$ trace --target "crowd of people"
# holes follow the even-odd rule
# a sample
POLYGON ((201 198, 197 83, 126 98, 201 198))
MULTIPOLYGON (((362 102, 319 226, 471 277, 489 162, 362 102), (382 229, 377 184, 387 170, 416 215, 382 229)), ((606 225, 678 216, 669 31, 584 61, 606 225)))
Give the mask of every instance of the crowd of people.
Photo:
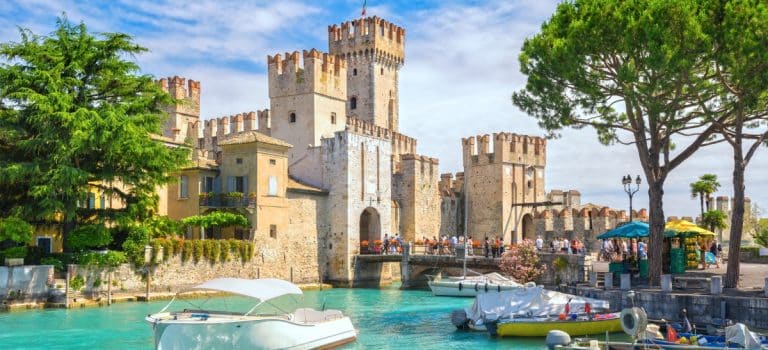
POLYGON ((569 240, 566 238, 557 237, 545 243, 544 239, 539 235, 534 242, 537 251, 540 252, 561 253, 566 254, 585 254, 586 250, 585 249, 584 243, 577 239, 573 239, 569 240))
POLYGON ((641 239, 615 239, 607 239, 603 240, 600 253, 598 256, 598 260, 609 261, 622 261, 630 258, 631 257, 638 259, 647 259, 647 243, 641 239))

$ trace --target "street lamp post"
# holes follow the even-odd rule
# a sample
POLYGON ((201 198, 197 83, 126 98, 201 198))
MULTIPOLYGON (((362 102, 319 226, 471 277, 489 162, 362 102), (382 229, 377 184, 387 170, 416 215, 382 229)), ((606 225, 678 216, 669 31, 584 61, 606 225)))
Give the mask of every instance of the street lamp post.
POLYGON ((629 222, 632 222, 632 201, 634 194, 638 192, 641 183, 641 179, 638 174, 635 181, 636 186, 633 191, 632 186, 632 179, 630 175, 628 175, 622 178, 622 183, 624 187, 624 191, 628 194, 629 198, 629 222))

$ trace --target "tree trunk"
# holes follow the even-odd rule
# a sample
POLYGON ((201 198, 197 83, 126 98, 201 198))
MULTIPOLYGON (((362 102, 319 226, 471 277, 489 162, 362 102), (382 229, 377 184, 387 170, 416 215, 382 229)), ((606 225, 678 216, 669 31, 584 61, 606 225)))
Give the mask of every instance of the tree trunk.
POLYGON ((62 246, 63 252, 70 252, 70 248, 68 242, 68 237, 69 233, 75 229, 76 225, 76 218, 71 219, 67 219, 65 215, 62 234, 61 238, 62 240, 62 246))
POLYGON ((649 218, 650 232, 648 253, 649 271, 649 279, 650 285, 655 286, 660 285, 660 278, 663 271, 663 234, 665 223, 665 218, 663 210, 663 181, 655 180, 649 177, 649 218))
POLYGON ((699 193, 700 200, 701 214, 701 219, 703 222, 704 214, 704 193, 699 193))
POLYGON ((743 158, 741 134, 739 129, 735 140, 734 153, 733 188, 734 192, 733 199, 733 205, 731 214, 730 237, 727 267, 724 288, 737 288, 739 283, 740 261, 740 250, 743 227, 744 207, 745 190, 744 177, 745 168, 743 158))

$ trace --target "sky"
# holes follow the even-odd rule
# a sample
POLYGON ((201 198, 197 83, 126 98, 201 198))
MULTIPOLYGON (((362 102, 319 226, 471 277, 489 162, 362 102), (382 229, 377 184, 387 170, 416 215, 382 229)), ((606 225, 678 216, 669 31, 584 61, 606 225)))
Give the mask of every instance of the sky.
MULTIPOLYGON (((154 0, 73 1, 67 0, 0 0, 0 42, 18 41, 18 27, 27 28, 38 34, 48 34, 54 29, 57 17, 65 13, 70 22, 84 22, 93 32, 123 32, 151 51, 135 58, 144 72, 158 78, 177 75, 201 81, 201 117, 205 119, 270 108, 267 94, 266 55, 313 48, 327 52, 327 26, 359 18, 363 1, 288 1, 154 0)), ((368 0, 367 15, 382 17, 406 29, 405 63, 400 72, 400 132, 418 139, 418 153, 440 159, 440 172, 461 172, 461 138, 504 131, 539 136, 545 135, 534 119, 514 107, 510 98, 512 92, 523 89, 526 77, 520 73, 517 59, 524 39, 535 35, 554 11, 558 2, 545 0, 435 1, 384 1, 368 0)), ((630 204, 621 184, 621 177, 643 175, 634 146, 602 146, 591 129, 579 130, 564 130, 560 139, 549 140, 547 146, 546 189, 579 190, 583 201, 624 209, 630 204)), ((729 145, 718 145, 700 150, 670 174, 665 185, 664 205, 665 215, 692 216, 699 212, 699 201, 691 198, 689 184, 705 173, 717 174, 722 186, 716 195, 732 196, 732 159, 729 145)), ((751 162, 746 174, 746 194, 761 207, 768 208, 768 149, 763 147, 751 162)), ((647 207, 647 187, 645 179, 633 201, 634 208, 647 207)))

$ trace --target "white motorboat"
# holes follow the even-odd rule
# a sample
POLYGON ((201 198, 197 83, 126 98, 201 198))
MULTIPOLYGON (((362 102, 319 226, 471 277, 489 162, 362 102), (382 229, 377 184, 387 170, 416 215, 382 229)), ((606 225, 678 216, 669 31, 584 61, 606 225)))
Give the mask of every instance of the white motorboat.
POLYGON ((428 284, 434 296, 439 296, 473 297, 483 293, 507 291, 519 288, 524 286, 511 279, 494 272, 477 276, 461 276, 453 277, 431 276, 428 284))
POLYGON ((255 299, 256 303, 251 309, 244 312, 217 311, 200 309, 166 312, 176 297, 159 313, 148 315, 145 319, 153 328, 156 349, 300 349, 328 348, 354 341, 357 333, 349 318, 338 310, 317 310, 306 308, 300 308, 290 313, 266 314, 253 313, 257 307, 273 299, 288 295, 302 295, 302 291, 295 285, 287 281, 276 279, 259 279, 253 280, 233 278, 218 278, 196 286, 191 290, 206 290, 230 293, 248 297, 255 299))

